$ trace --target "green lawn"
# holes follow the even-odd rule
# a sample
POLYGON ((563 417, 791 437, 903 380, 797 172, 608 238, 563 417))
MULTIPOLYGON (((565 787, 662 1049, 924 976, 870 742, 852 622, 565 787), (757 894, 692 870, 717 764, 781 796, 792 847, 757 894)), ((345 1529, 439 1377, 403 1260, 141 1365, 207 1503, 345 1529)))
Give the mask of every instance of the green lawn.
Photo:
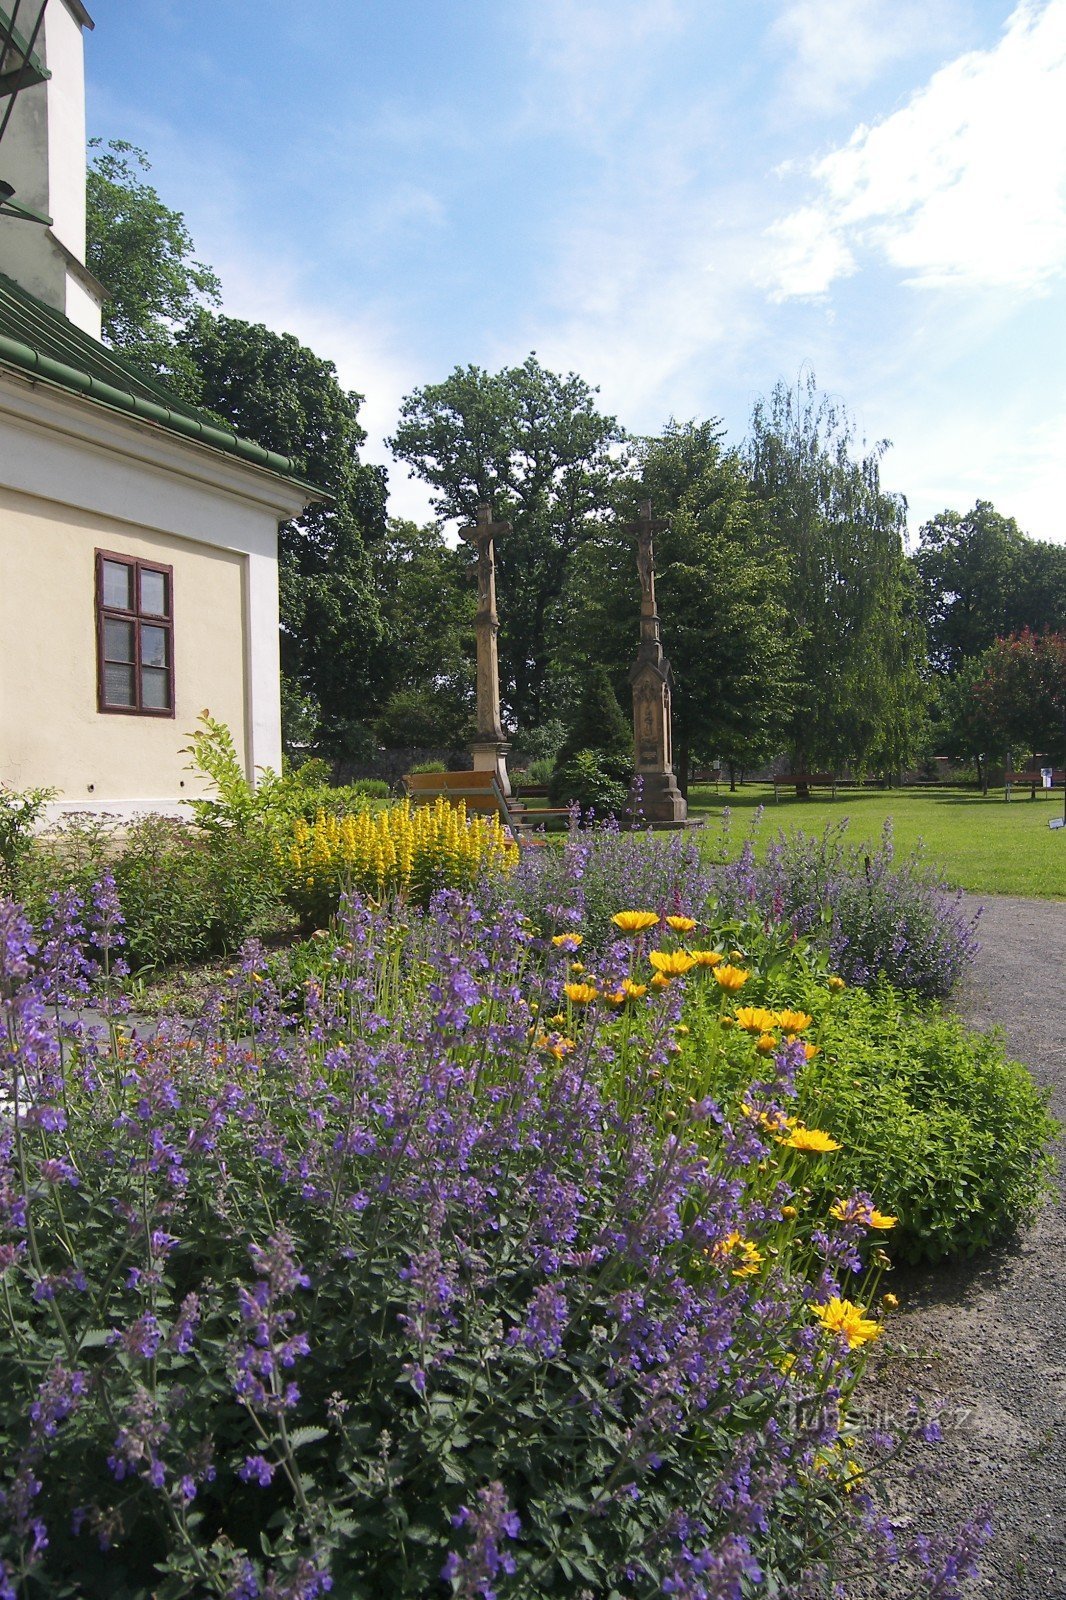
POLYGON ((985 797, 970 789, 848 790, 833 797, 817 793, 810 801, 784 797, 775 805, 772 786, 750 783, 730 796, 724 785, 717 796, 712 789, 695 787, 690 794, 690 810, 708 818, 708 848, 718 833, 713 821, 727 806, 733 812, 733 842, 738 849, 759 804, 766 808, 756 840, 760 851, 779 829, 820 833, 827 823, 847 822, 850 842, 877 844, 886 818, 892 819, 897 855, 907 855, 921 843, 928 859, 941 868, 952 884, 971 891, 1066 899, 1066 829, 1050 830, 1049 819, 1063 816, 1062 789, 1030 801, 1027 791, 1006 804, 1002 789, 985 797))

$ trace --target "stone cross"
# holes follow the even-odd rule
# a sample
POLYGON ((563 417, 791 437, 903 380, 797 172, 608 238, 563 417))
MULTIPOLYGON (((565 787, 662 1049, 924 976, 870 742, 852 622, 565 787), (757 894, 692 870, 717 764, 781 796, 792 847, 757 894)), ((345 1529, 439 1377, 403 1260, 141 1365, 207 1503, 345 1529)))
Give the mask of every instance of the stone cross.
POLYGON ((678 790, 672 764, 672 686, 670 666, 663 653, 654 587, 654 535, 666 526, 665 520, 653 518, 650 499, 641 503, 639 519, 624 526, 636 538, 638 571, 641 584, 640 645, 629 676, 633 694, 635 772, 641 786, 641 810, 651 824, 682 826, 688 813, 685 801, 678 790))
POLYGON ((477 671, 477 731, 473 751, 475 770, 495 770, 505 792, 510 793, 504 758, 507 746, 501 720, 497 634, 499 622, 496 606, 494 538, 511 532, 510 521, 494 521, 490 504, 484 501, 479 503, 475 522, 458 530, 465 541, 476 546, 478 559, 478 604, 476 617, 477 671))

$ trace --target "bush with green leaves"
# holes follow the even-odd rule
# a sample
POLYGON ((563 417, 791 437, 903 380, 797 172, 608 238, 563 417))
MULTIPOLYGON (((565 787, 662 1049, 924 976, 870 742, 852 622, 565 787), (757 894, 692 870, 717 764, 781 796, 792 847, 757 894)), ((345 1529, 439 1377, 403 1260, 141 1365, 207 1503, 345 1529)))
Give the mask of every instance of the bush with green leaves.
POLYGON ((35 830, 43 815, 48 802, 55 797, 56 790, 43 788, 16 790, 0 783, 0 893, 16 893, 21 867, 32 849, 35 830))
POLYGON ((835 1139, 842 1148, 810 1173, 808 1210, 822 1217, 835 1198, 860 1190, 873 1195, 880 1210, 899 1218, 884 1247, 909 1262, 932 1262, 985 1248, 1034 1218, 1046 1196, 1052 1163, 1047 1149, 1058 1128, 1048 1111, 1048 1096, 1022 1064, 1008 1058, 1001 1036, 973 1031, 956 1016, 881 983, 873 989, 826 987, 825 960, 799 945, 792 954, 779 947, 777 961, 752 963, 766 948, 757 924, 712 925, 712 936, 725 948, 740 946, 742 964, 755 969, 734 1006, 700 1003, 696 991, 685 1017, 690 1030, 675 1065, 676 1080, 685 1088, 713 1054, 718 1066, 709 1091, 732 1103, 743 1096, 752 1071, 752 1041, 743 1028, 728 1025, 741 1008, 788 1005, 813 1019, 803 1036, 817 1052, 797 1076, 797 1114, 835 1139))

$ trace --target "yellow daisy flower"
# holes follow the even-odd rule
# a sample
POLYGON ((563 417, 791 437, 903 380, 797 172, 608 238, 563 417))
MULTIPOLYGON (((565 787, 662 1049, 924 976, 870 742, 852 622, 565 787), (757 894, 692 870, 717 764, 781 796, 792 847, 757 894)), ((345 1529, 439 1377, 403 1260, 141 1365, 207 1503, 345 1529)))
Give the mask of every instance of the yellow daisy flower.
POLYGON ((551 941, 554 947, 569 951, 575 951, 583 944, 583 936, 577 933, 570 932, 553 936, 551 941))
POLYGON ((687 952, 679 950, 671 951, 653 950, 649 955, 649 960, 652 966, 660 973, 675 975, 686 973, 696 964, 687 952))
POLYGON ((775 1035, 769 1033, 765 1033, 760 1036, 756 1042, 756 1048, 759 1053, 765 1055, 771 1054, 778 1046, 778 1041, 775 1035))
POLYGON ((833 1296, 825 1305, 816 1306, 811 1309, 825 1332, 845 1339, 850 1349, 858 1348, 878 1337, 882 1331, 881 1325, 865 1316, 865 1309, 848 1300, 833 1296))
POLYGON ((794 1035, 803 1032, 810 1026, 813 1019, 810 1015, 801 1011, 783 1010, 776 1013, 776 1023, 786 1035, 794 1035))
POLYGON ((755 1034, 764 1034, 774 1027, 777 1020, 777 1014, 766 1007, 738 1007, 735 1014, 735 1020, 738 1027, 755 1034))
POLYGON ((641 910, 627 910, 614 914, 611 920, 623 932, 633 933, 641 931, 656 925, 659 920, 658 914, 654 912, 641 910))
POLYGON ((680 915, 670 915, 665 918, 666 923, 675 933, 684 933, 691 932, 696 926, 695 919, 680 915))
POLYGON ((564 992, 572 1004, 579 1005, 588 1004, 598 998, 600 991, 591 984, 583 983, 567 983, 564 987, 564 992))
POLYGON ((806 1153, 829 1153, 840 1150, 842 1146, 824 1131, 802 1127, 797 1127, 792 1129, 787 1138, 783 1138, 779 1142, 790 1147, 806 1153))
POLYGON ((748 980, 751 972, 730 964, 726 964, 714 967, 714 977, 721 987, 730 992, 734 992, 740 989, 748 980))
POLYGON ((689 953, 696 965, 703 967, 715 967, 725 959, 719 951, 711 949, 704 950, 690 950, 689 953))

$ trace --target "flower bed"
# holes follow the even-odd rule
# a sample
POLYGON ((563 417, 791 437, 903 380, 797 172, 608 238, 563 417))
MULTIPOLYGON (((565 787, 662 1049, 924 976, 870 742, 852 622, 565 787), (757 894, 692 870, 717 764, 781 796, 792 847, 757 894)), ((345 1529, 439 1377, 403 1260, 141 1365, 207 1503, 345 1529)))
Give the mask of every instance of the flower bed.
MULTIPOLYGON (((587 961, 578 929, 538 935, 517 916, 444 894, 428 914, 350 904, 304 979, 299 1023, 254 948, 196 1025, 169 1023, 151 1041, 129 1036, 108 981, 99 1036, 59 1025, 55 1007, 85 980, 84 944, 62 925, 39 953, 15 907, 0 909, 0 994, 7 1042, 0 1156, 2 1594, 256 1597, 506 1595, 733 1596, 821 1591, 838 1558, 859 1595, 873 1566, 900 1559, 926 1588, 969 1566, 980 1535, 968 1528, 941 1563, 921 1541, 899 1552, 870 1495, 872 1447, 864 1451, 846 1414, 866 1346, 881 1333, 878 1254, 861 1254, 887 1223, 868 1195, 842 1193, 824 1218, 802 1217, 796 1196, 837 1143, 799 1113, 794 1085, 808 1058, 802 1014, 777 1006, 772 1047, 751 1033, 754 1076, 735 1109, 682 1082, 685 991, 700 985, 704 1009, 734 1016, 752 968, 696 941, 683 911, 665 928, 625 928, 587 961)), ((117 931, 111 906, 92 937, 106 963, 117 931)))

